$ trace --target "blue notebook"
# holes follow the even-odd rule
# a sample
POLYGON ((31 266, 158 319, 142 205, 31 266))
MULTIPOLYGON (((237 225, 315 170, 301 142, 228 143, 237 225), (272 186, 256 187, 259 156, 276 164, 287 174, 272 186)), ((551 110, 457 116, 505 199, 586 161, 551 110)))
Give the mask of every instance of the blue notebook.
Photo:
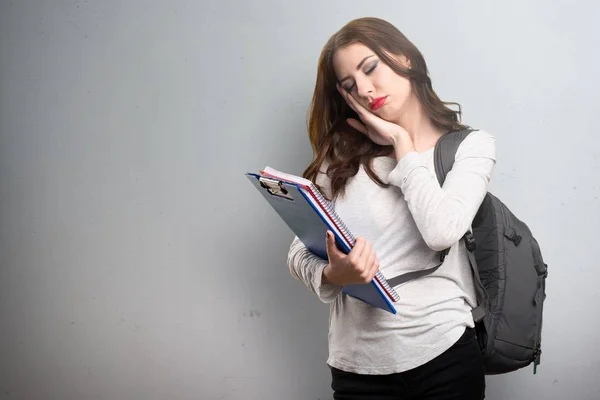
MULTIPOLYGON (((310 252, 327 261, 327 256, 325 236, 327 229, 334 233, 338 248, 347 255, 355 244, 355 238, 337 214, 332 205, 319 191, 311 181, 266 167, 260 174, 246 173, 247 177, 270 205, 307 248, 310 252)), ((344 293, 371 305, 395 314, 396 310, 393 303, 399 300, 399 296, 379 270, 370 283, 348 285, 343 288, 344 293)))

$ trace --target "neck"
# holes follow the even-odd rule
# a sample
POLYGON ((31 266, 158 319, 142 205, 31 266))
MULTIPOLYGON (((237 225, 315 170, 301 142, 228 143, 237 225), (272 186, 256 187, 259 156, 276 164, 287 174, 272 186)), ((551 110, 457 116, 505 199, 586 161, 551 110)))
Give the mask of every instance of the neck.
POLYGON ((423 152, 433 147, 438 139, 444 132, 443 130, 435 126, 423 110, 419 101, 413 96, 407 105, 406 109, 395 122, 407 131, 412 140, 417 152, 423 152))

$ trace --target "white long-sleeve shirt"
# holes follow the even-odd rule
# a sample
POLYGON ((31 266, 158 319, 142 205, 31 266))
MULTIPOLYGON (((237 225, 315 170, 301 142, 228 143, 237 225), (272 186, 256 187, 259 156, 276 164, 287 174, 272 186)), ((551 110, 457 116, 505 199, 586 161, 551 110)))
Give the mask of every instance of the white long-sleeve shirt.
MULTIPOLYGON (((389 157, 378 157, 373 160, 373 169, 383 181, 392 185, 386 189, 373 182, 362 168, 348 182, 345 195, 335 200, 335 210, 355 236, 362 236, 371 242, 380 262, 380 270, 387 279, 409 272, 429 268, 439 264, 440 250, 451 248, 443 263, 434 273, 394 287, 401 298, 395 305, 397 311, 396 315, 366 304, 341 292, 341 287, 321 282, 322 272, 328 262, 310 253, 296 236, 289 249, 288 264, 291 274, 300 280, 324 302, 330 304, 329 347, 328 365, 342 370, 364 374, 385 374, 405 371, 426 363, 447 350, 463 333, 465 326, 474 326, 471 310, 476 304, 472 273, 464 246, 458 242, 471 225, 473 219, 487 191, 496 158, 495 137, 484 131, 474 131, 462 142, 456 154, 454 165, 441 188, 436 177, 433 162, 433 148, 422 153, 412 152, 405 155, 399 162, 389 157)), ((317 181, 330 196, 329 182, 325 174, 320 174, 317 181)))

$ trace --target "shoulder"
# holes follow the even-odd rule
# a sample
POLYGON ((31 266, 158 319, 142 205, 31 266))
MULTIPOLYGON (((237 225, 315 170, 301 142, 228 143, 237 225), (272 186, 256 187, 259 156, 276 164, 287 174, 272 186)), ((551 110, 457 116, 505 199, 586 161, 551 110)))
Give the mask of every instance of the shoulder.
POLYGON ((456 160, 464 158, 478 157, 489 158, 495 160, 496 158, 496 136, 485 130, 475 130, 468 135, 467 135, 457 149, 456 160))

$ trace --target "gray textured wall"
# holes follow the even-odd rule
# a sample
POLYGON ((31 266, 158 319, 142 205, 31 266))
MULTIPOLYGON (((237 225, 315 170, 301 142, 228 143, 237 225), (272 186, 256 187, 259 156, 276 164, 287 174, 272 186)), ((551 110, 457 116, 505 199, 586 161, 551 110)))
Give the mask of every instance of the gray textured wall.
POLYGON ((599 3, 556 1, 383 1, 377 2, 308 0, 292 3, 277 1, 68 1, 0 0, 0 371, 0 399, 331 399, 326 365, 327 308, 289 275, 284 261, 292 235, 242 176, 267 164, 299 174, 311 158, 305 131, 305 115, 314 82, 316 60, 327 37, 351 18, 368 15, 383 17, 398 25, 422 50, 430 64, 434 85, 442 98, 461 102, 467 123, 490 131, 498 137, 498 163, 491 189, 531 226, 542 245, 550 270, 545 318, 543 363, 536 377, 530 369, 488 380, 488 400, 599 399, 600 356, 597 344, 598 314, 590 306, 600 301, 597 291, 599 202, 598 118, 600 99, 597 14, 599 3))

